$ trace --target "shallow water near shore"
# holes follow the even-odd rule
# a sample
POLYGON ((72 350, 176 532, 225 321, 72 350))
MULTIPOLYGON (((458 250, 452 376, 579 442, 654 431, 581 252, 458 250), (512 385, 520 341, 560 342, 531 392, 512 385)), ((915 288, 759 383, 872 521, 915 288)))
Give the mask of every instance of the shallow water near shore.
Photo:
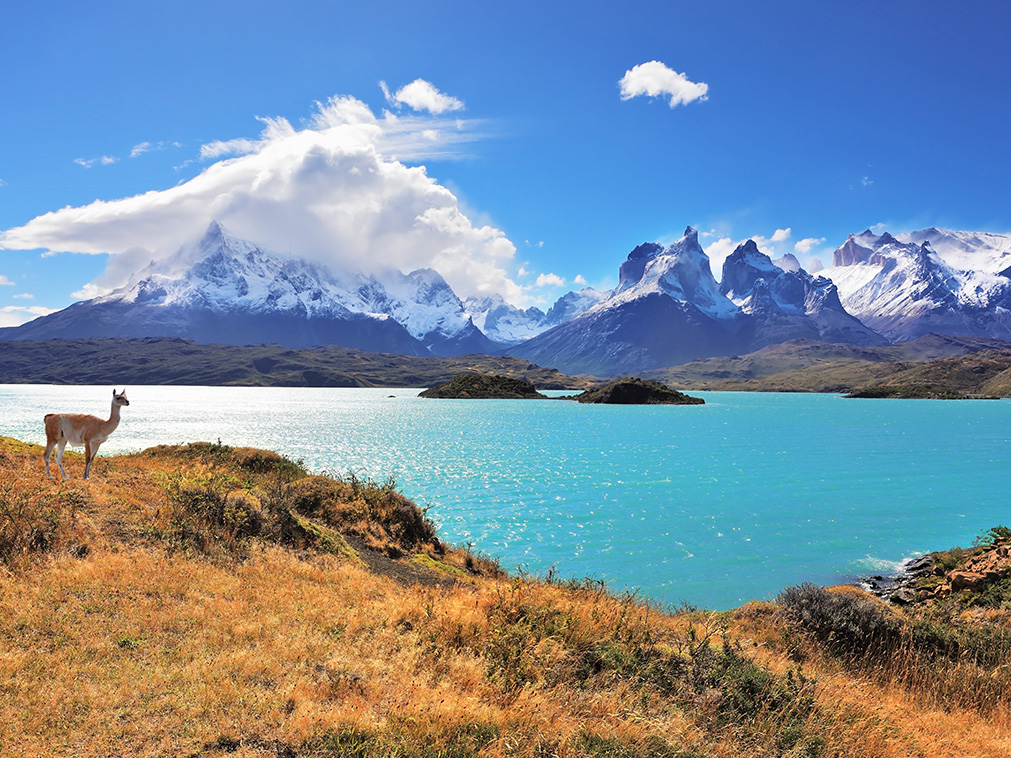
MULTIPOLYGON (((428 510, 444 538, 499 558, 506 569, 544 573, 552 567, 561 578, 589 576, 666 604, 686 603, 722 610, 752 599, 770 599, 786 586, 804 581, 833 584, 860 575, 890 573, 906 557, 970 542, 993 525, 1011 522, 1004 479, 1011 466, 1011 401, 849 400, 830 395, 751 393, 692 393, 706 398, 705 406, 588 406, 558 401, 429 401, 406 389, 248 388, 146 386, 129 388, 121 425, 101 449, 101 456, 162 444, 207 441, 267 448, 304 461, 312 471, 395 479, 402 491, 428 510)), ((44 445, 43 413, 69 411, 107 415, 112 388, 0 384, 0 434, 44 445)), ((81 463, 71 462, 70 474, 80 476, 81 463)))

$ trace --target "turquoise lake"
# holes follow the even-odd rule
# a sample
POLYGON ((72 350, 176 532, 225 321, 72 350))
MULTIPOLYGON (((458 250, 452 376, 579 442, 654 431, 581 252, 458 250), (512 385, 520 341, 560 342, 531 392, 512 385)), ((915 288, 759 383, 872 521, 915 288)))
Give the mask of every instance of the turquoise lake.
MULTIPOLYGON (((314 471, 395 479, 402 492, 429 510, 443 537, 498 558, 506 569, 604 580, 615 590, 634 590, 658 602, 727 609, 750 599, 771 599, 786 586, 804 581, 827 584, 894 570, 902 560, 927 551, 968 544, 991 526, 1011 523, 1007 476, 1011 469, 1011 401, 937 401, 849 400, 827 394, 694 393, 707 399, 704 407, 586 406, 564 401, 443 401, 418 398, 416 389, 224 388, 147 386, 127 388, 131 406, 123 410, 121 426, 101 449, 103 455, 167 443, 210 441, 267 448, 301 460, 314 471)), ((0 385, 0 434, 44 445, 43 414, 59 410, 108 415, 111 387, 0 385)))

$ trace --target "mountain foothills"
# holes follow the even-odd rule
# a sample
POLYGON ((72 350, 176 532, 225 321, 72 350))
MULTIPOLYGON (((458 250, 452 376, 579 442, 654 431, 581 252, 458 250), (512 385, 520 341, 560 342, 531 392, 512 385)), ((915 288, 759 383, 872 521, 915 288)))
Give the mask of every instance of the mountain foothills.
POLYGON ((695 229, 688 227, 683 237, 667 247, 647 242, 633 249, 619 268, 619 285, 608 293, 589 288, 563 295, 549 310, 516 308, 497 295, 461 300, 439 273, 430 269, 373 273, 339 271, 273 252, 233 236, 215 221, 200 240, 135 274, 124 287, 17 327, 0 329, 0 341, 63 339, 173 337, 230 345, 276 344, 291 348, 332 345, 372 352, 419 356, 454 356, 477 353, 512 355, 568 373, 604 376, 660 369, 702 359, 740 355, 798 339, 869 348, 904 342, 930 333, 1011 340, 1011 235, 929 229, 894 236, 867 231, 850 237, 835 252, 832 267, 811 275, 791 254, 774 261, 749 239, 726 258, 718 283, 695 229))

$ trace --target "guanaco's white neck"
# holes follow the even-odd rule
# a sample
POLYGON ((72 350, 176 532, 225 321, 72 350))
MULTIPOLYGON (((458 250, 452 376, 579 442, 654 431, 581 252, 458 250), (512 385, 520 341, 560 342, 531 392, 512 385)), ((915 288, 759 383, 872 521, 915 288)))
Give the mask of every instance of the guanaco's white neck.
POLYGON ((113 402, 111 408, 111 413, 110 418, 106 421, 105 426, 109 432, 113 431, 118 425, 120 421, 120 410, 121 406, 114 401, 113 402))

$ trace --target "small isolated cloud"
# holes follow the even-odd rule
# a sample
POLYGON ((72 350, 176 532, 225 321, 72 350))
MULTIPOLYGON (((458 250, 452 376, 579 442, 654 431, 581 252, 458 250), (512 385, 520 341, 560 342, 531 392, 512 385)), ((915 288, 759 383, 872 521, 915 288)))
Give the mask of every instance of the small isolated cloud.
POLYGON ((698 100, 702 101, 707 100, 708 84, 691 82, 684 74, 675 71, 659 61, 654 60, 636 66, 626 72, 619 82, 622 101, 644 95, 649 97, 670 96, 669 104, 671 108, 698 100))
POLYGON ((157 152, 166 150, 170 148, 178 148, 183 146, 178 142, 168 142, 160 141, 156 143, 146 141, 135 145, 131 150, 129 158, 136 158, 148 152, 157 152))
POLYGON ((771 238, 771 240, 773 243, 786 241, 791 235, 791 228, 788 227, 784 229, 776 229, 771 238))
POLYGON ((15 283, 7 278, 6 276, 0 274, 0 286, 14 286, 15 283))
POLYGON ((536 278, 536 287, 553 286, 561 287, 565 285, 565 279, 553 273, 549 273, 545 274, 541 274, 536 278))
POLYGON ((861 180, 861 185, 865 187, 872 185, 875 182, 867 176, 863 176, 861 180))
POLYGON ((582 286, 587 286, 588 282, 584 276, 578 273, 573 280, 574 284, 582 286))
POLYGON ((380 81, 380 86, 387 101, 392 105, 399 107, 405 105, 416 111, 425 111, 437 115, 450 111, 464 110, 464 102, 440 91, 428 81, 419 78, 392 93, 384 81, 380 81))
POLYGON ((104 155, 100 157, 88 159, 78 158, 74 159, 74 163, 85 168, 91 168, 97 164, 104 165, 111 165, 118 162, 118 158, 111 156, 104 155))
POLYGON ((826 242, 826 238, 822 237, 823 238, 805 238, 796 242, 794 246, 794 250, 799 253, 805 254, 809 253, 811 249, 826 242))
POLYGON ((44 316, 56 312, 56 309, 52 309, 40 306, 5 306, 0 308, 0 327, 5 327, 18 326, 37 317, 44 316))
POLYGON ((17 299, 30 300, 34 299, 34 295, 30 293, 20 293, 12 296, 13 299, 17 299))

